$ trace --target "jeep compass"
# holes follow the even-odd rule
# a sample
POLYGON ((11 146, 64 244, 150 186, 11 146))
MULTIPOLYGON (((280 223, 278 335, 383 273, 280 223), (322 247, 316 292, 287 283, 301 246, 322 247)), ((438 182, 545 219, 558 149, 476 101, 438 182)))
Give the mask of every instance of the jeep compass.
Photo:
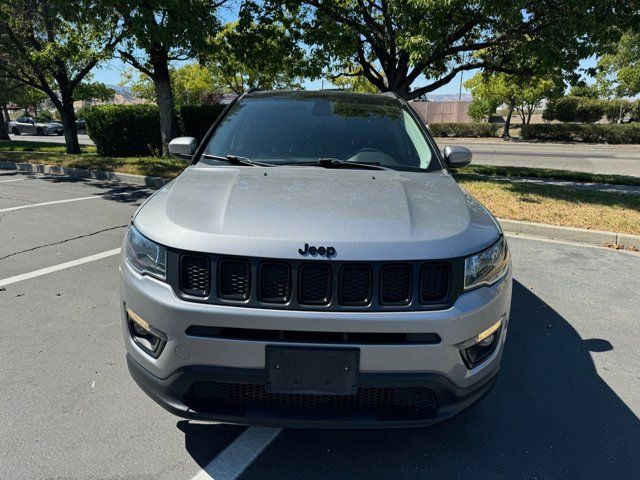
POLYGON ((505 238, 493 216, 454 181, 449 170, 470 163, 471 153, 463 147, 446 147, 442 155, 422 122, 407 102, 391 94, 371 95, 335 91, 249 92, 227 106, 200 143, 186 136, 171 141, 170 153, 190 163, 181 175, 151 196, 135 214, 124 238, 121 265, 121 309, 129 371, 141 388, 160 405, 181 417, 245 424, 303 427, 416 426, 436 423, 461 412, 488 393, 496 381, 508 326, 511 297, 511 262, 505 238))

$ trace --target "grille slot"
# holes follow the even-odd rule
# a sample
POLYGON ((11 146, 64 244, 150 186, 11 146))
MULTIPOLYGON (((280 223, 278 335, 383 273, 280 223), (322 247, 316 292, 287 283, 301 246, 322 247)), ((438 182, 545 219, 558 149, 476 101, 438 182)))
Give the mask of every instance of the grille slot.
POLYGON ((411 266, 403 264, 392 264, 388 265, 384 265, 381 270, 380 289, 380 295, 381 303, 385 305, 400 305, 409 303, 411 296, 411 266))
POLYGON ((371 270, 369 266, 365 265, 346 265, 341 268, 340 275, 340 296, 339 303, 343 305, 368 305, 371 300, 371 270))
POLYGON ((208 338, 257 341, 305 343, 338 344, 366 344, 387 345, 410 344, 437 344, 441 342, 439 335, 434 333, 399 333, 355 332, 332 332, 310 331, 251 329, 227 327, 217 327, 193 325, 186 328, 186 335, 208 338))
POLYGON ((219 280, 219 296, 224 299, 231 300, 245 300, 249 298, 250 278, 250 267, 249 262, 243 260, 223 259, 219 262, 218 270, 219 280))
POLYGON ((290 297, 291 285, 291 275, 289 265, 285 263, 265 263, 261 264, 260 268, 259 283, 259 297, 261 301, 269 303, 286 303, 290 297))
POLYGON ((279 408, 320 411, 349 411, 425 413, 437 409, 437 400, 433 391, 427 388, 387 388, 379 387, 359 388, 355 395, 325 395, 269 393, 263 385, 220 382, 194 382, 189 388, 185 397, 185 401, 189 407, 197 411, 215 411, 220 408, 279 408))
POLYGON ((186 255, 181 258, 182 265, 180 282, 182 290, 185 294, 200 297, 208 297, 210 289, 210 262, 208 257, 186 255))
POLYGON ((425 264, 421 267, 420 278, 420 301, 423 303, 440 303, 446 301, 449 291, 449 265, 445 263, 435 263, 433 264, 425 264))
POLYGON ((299 300, 301 304, 321 305, 325 305, 329 303, 331 296, 331 268, 325 264, 308 264, 302 266, 300 270, 299 289, 299 300))

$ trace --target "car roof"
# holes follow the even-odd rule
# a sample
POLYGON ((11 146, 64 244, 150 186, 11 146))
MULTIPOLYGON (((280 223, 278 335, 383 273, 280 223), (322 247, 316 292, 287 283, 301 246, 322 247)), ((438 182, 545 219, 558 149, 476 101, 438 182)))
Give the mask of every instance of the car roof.
POLYGON ((365 93, 358 93, 341 90, 296 90, 290 91, 276 90, 274 91, 254 91, 246 94, 242 99, 258 99, 271 98, 294 99, 349 99, 357 102, 373 104, 392 105, 398 105, 399 99, 396 94, 390 92, 377 94, 365 93))

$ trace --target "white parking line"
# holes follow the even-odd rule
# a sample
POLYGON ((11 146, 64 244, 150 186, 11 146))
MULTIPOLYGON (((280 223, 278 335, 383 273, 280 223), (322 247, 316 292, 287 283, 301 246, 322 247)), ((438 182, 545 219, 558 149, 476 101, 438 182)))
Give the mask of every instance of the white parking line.
POLYGON ((280 433, 282 429, 278 428, 251 427, 246 430, 234 441, 195 476, 191 480, 236 480, 244 471, 280 433))
POLYGON ((12 179, 4 180, 0 180, 0 183, 14 182, 26 180, 29 178, 19 178, 17 179, 12 179))
POLYGON ((36 207, 49 205, 66 203, 87 200, 103 198, 107 195, 95 195, 93 196, 81 197, 54 201, 32 204, 25 205, 13 207, 2 209, 0 209, 0 213, 36 207))
POLYGON ((15 283, 44 275, 94 261, 100 260, 111 256, 119 254, 121 249, 115 249, 96 254, 86 257, 71 261, 19 275, 0 280, 0 287, 2 287, 15 283))

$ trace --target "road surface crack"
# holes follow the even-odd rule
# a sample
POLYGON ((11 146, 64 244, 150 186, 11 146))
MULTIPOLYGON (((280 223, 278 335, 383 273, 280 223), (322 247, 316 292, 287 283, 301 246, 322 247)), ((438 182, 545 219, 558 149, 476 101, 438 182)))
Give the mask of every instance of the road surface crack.
POLYGON ((11 253, 7 255, 0 257, 0 261, 17 255, 52 246, 57 245, 63 244, 71 241, 89 237, 97 235, 105 232, 127 227, 129 224, 121 225, 103 229, 87 234, 77 236, 60 241, 50 243, 11 253))

